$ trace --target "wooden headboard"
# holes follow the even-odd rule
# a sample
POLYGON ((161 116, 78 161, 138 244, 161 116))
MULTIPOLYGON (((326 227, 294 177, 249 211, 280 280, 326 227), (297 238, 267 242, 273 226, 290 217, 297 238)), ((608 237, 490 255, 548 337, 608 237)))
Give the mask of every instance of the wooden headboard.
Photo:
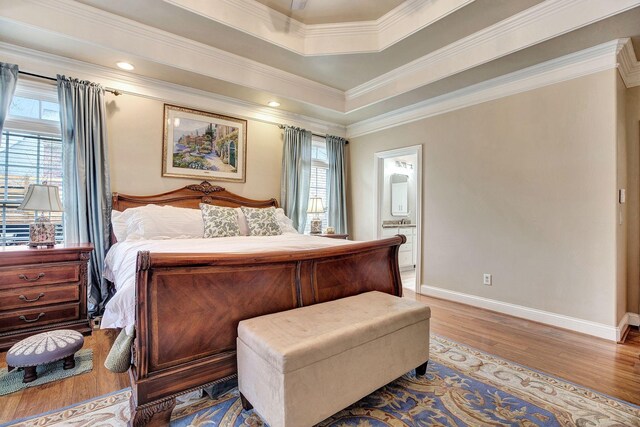
POLYGON ((112 210, 123 211, 129 208, 143 206, 148 204, 167 205, 179 207, 199 209, 199 203, 203 203, 227 207, 238 207, 242 206, 264 208, 273 206, 278 208, 278 203, 276 199, 262 200, 254 200, 246 198, 230 192, 219 186, 213 185, 204 180, 201 184, 188 185, 179 189, 160 194, 147 196, 136 196, 113 193, 112 198, 112 210))

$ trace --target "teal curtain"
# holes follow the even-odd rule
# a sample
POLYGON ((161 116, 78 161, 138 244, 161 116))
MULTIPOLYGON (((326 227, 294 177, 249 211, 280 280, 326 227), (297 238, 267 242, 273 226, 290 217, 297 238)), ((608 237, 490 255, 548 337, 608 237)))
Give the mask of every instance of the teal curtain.
POLYGON ((348 233, 347 223, 346 200, 345 166, 344 149, 347 140, 343 138, 326 134, 326 145, 328 162, 327 185, 327 215, 328 225, 335 227, 336 233, 343 234, 348 233))
POLYGON ((108 162, 104 90, 100 85, 58 75, 57 81, 60 110, 61 135, 63 144, 64 174, 63 185, 65 242, 69 244, 88 242, 92 243, 95 249, 91 254, 89 266, 89 290, 88 294, 89 312, 94 316, 102 312, 109 296, 107 283, 102 274, 105 255, 109 247, 111 199, 108 162))
POLYGON ((286 215, 293 221, 293 225, 301 234, 305 228, 310 189, 312 145, 312 132, 300 128, 285 126, 284 131, 284 139, 281 184, 281 203, 286 215))
POLYGON ((18 78, 18 71, 19 73, 18 65, 0 62, 0 135, 2 132, 3 126, 14 94, 18 78))

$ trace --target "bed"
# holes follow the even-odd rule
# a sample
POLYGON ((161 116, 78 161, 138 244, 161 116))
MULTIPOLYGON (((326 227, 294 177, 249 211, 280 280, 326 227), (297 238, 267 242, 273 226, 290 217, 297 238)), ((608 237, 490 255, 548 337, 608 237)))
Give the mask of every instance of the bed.
MULTIPOLYGON (((402 291, 398 262, 398 248, 405 240, 404 236, 369 242, 353 242, 294 234, 268 237, 250 236, 214 239, 120 242, 114 245, 108 256, 110 267, 119 270, 111 273, 124 279, 116 281, 117 292, 107 306, 107 312, 114 313, 104 326, 134 329, 135 335, 132 350, 132 365, 130 369, 132 425, 168 425, 176 396, 219 383, 236 376, 235 340, 238 322, 244 319, 332 300, 374 290, 400 296, 402 291)), ((277 200, 253 200, 236 195, 220 187, 204 182, 158 195, 146 196, 113 195, 113 210, 120 211, 149 204, 193 208, 197 209, 200 203, 231 207, 247 206, 260 208, 277 207, 277 200)))

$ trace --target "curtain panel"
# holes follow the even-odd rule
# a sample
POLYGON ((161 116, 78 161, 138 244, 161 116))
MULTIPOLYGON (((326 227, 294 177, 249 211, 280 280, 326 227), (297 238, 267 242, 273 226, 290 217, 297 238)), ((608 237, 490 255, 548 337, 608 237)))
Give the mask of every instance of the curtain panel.
POLYGON ((307 216, 308 201, 310 191, 312 144, 312 132, 299 128, 287 126, 284 129, 284 139, 281 184, 281 203, 286 215, 293 221, 293 225, 301 234, 304 230, 307 216))
POLYGON ((16 88, 18 77, 19 68, 18 65, 0 62, 0 135, 2 132, 3 126, 8 113, 11 102, 16 88))
POLYGON ((100 85, 59 75, 57 79, 64 167, 63 190, 65 243, 78 243, 89 242, 93 244, 95 249, 91 254, 89 268, 88 307, 91 315, 97 315, 102 312, 109 296, 107 283, 102 274, 105 255, 109 247, 111 198, 108 162, 104 90, 100 85))
POLYGON ((327 216, 328 224, 335 227, 336 233, 343 234, 348 233, 347 223, 346 200, 345 166, 344 151, 346 140, 338 136, 326 135, 326 143, 328 163, 327 184, 327 216))

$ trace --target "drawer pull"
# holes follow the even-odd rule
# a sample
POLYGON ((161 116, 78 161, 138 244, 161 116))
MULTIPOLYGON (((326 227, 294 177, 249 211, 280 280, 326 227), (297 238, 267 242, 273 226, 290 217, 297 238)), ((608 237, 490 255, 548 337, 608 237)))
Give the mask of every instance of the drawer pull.
POLYGON ((39 319, 45 315, 45 313, 39 313, 37 317, 33 319, 28 319, 23 315, 19 316, 19 319, 27 323, 30 323, 38 321, 39 319))
POLYGON ((40 293, 38 296, 32 299, 30 299, 21 294, 19 297, 19 299, 26 302, 35 302, 39 300, 40 298, 45 296, 45 294, 44 293, 40 293))
POLYGON ((39 273, 36 277, 32 278, 30 278, 23 274, 19 274, 19 278, 28 282, 34 282, 44 277, 45 275, 45 273, 39 273))

